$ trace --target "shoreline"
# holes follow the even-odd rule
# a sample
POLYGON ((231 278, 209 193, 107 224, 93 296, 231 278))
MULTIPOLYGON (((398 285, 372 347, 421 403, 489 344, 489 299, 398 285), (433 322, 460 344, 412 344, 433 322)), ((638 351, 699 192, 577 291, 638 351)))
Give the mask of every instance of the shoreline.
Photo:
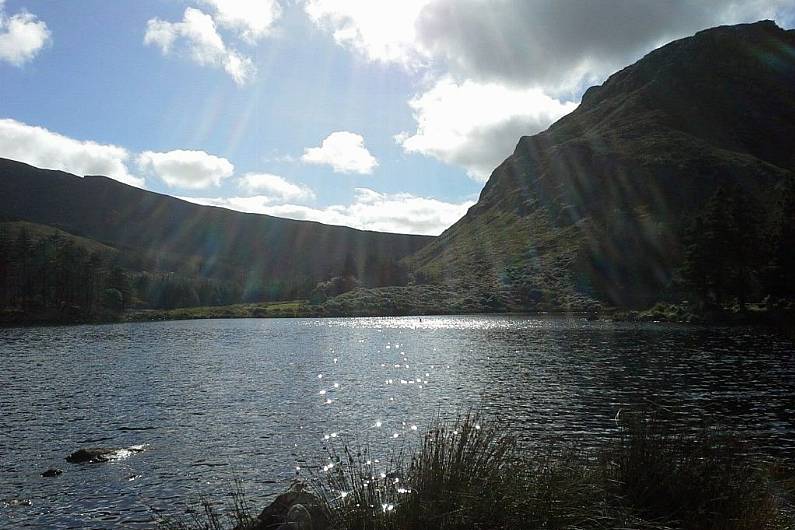
POLYGON ((721 311, 705 312, 691 312, 677 305, 658 304, 647 310, 632 310, 609 308, 597 311, 551 310, 493 310, 451 311, 440 309, 436 311, 375 311, 371 310, 329 311, 319 306, 312 306, 301 301, 289 301, 257 304, 238 304, 226 306, 201 306, 166 310, 150 309, 132 310, 115 316, 105 315, 93 318, 76 318, 72 315, 61 317, 21 315, 15 311, 17 318, 7 319, 0 313, 0 328, 22 328, 176 321, 277 318, 363 318, 497 315, 534 317, 545 316, 576 318, 598 322, 628 322, 681 324, 697 326, 745 326, 789 330, 795 323, 795 311, 791 308, 780 310, 754 310, 742 312, 721 311))

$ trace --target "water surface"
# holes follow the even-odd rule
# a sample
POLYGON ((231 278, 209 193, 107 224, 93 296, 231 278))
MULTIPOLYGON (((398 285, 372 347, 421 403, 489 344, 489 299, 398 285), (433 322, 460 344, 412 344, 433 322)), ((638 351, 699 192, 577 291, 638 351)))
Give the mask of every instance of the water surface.
POLYGON ((679 325, 589 322, 579 319, 499 316, 340 319, 216 320, 0 330, 0 527, 84 528, 149 527, 157 514, 179 514, 201 495, 220 499, 238 477, 257 506, 289 483, 298 468, 319 462, 325 443, 351 437, 370 442, 378 453, 414 441, 435 413, 449 416, 471 407, 481 407, 530 444, 539 439, 573 440, 596 445, 616 432, 616 412, 650 406, 663 407, 683 422, 697 425, 705 414, 735 429, 761 453, 795 459, 795 349, 791 342, 766 331, 738 328, 704 328, 679 325), (79 465, 65 463, 64 457, 81 446, 127 446, 146 444, 147 451, 105 464, 79 465), (60 477, 43 478, 38 475, 52 465, 65 471, 60 477), (10 499, 29 499, 30 506, 10 506, 10 499))

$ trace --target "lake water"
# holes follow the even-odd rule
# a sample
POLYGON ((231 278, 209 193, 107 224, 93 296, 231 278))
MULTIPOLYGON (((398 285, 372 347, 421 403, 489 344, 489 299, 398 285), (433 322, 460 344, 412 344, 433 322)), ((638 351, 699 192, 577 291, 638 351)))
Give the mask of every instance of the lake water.
POLYGON ((452 416, 471 407, 479 407, 530 443, 540 438, 579 439, 581 444, 597 444, 616 432, 615 414, 620 410, 657 406, 696 426, 704 414, 735 429, 761 452, 795 460, 795 349, 792 342, 766 331, 738 328, 703 328, 680 325, 589 322, 579 319, 502 316, 465 316, 457 317, 190 321, 0 330, 0 527, 148 528, 159 513, 184 514, 187 503, 204 496, 222 499, 239 477, 256 507, 284 488, 296 474, 296 467, 319 462, 325 441, 356 437, 385 455, 391 446, 412 443, 434 415, 452 416), (105 464, 68 464, 63 458, 83 446, 127 446, 145 444, 147 451, 105 464), (41 478, 40 473, 51 466, 65 470, 58 478, 41 478), (12 505, 12 499, 30 500, 29 505, 12 505))

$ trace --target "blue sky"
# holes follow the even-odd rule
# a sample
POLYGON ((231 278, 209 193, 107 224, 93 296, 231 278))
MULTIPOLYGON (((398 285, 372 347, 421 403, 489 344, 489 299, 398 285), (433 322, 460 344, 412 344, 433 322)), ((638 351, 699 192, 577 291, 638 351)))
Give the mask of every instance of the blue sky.
POLYGON ((0 0, 0 156, 82 175, 100 173, 144 188, 208 204, 377 230, 438 234, 463 214, 476 198, 491 169, 510 153, 521 134, 534 134, 575 107, 583 90, 662 43, 714 25, 773 18, 783 27, 792 27, 795 1, 623 1, 443 0, 362 1, 348 0, 0 0))

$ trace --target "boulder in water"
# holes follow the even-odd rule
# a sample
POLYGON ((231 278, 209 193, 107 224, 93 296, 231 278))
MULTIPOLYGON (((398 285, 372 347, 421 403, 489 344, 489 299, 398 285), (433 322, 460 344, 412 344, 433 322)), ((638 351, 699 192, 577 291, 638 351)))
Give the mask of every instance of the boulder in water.
POLYGON ((64 472, 60 469, 54 468, 50 468, 40 474, 43 477, 55 477, 60 475, 64 472))
POLYGON ((66 461, 72 463, 97 463, 124 458, 133 453, 141 452, 145 449, 142 444, 137 446, 131 446, 127 448, 112 448, 104 447, 82 448, 74 452, 66 458, 66 461))

